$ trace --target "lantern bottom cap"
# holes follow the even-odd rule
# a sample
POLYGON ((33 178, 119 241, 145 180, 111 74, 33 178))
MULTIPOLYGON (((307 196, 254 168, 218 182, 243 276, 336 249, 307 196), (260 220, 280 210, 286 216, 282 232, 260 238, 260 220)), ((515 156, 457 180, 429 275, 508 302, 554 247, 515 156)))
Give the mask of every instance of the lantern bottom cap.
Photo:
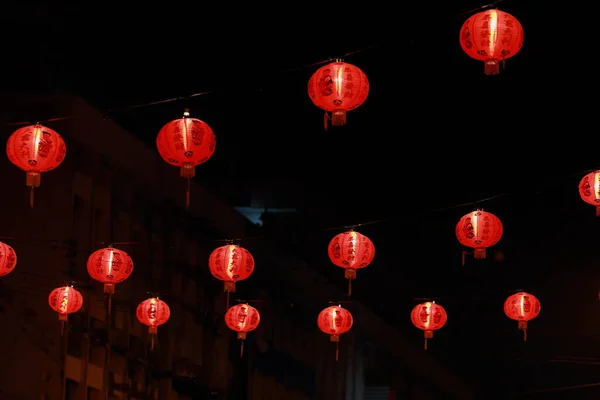
POLYGON ((26 176, 26 186, 33 187, 39 187, 41 183, 41 173, 38 171, 27 171, 26 176))
POLYGON ((346 111, 342 110, 334 110, 332 113, 332 125, 335 126, 341 126, 346 125, 346 111))
POLYGON ((485 75, 498 75, 500 72, 500 65, 498 60, 496 59, 489 59, 484 61, 484 71, 485 75))
POLYGON ((189 162, 184 162, 181 166, 180 171, 180 175, 181 177, 189 179, 194 177, 195 175, 195 166, 193 163, 189 162))

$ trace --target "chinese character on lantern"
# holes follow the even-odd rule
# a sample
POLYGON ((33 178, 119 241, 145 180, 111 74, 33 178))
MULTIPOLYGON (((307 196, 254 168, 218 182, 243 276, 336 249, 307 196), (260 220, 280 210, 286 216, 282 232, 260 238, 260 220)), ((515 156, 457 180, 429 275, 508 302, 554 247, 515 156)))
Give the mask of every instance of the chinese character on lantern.
POLYGON ((345 269, 345 277, 348 281, 348 296, 350 296, 352 291, 351 281, 356 278, 356 270, 369 266, 374 259, 375 249, 371 240, 365 236, 355 231, 349 231, 336 235, 330 242, 328 248, 328 255, 333 264, 337 266, 345 269))
POLYGON ((186 109, 182 118, 174 120, 164 125, 159 132, 156 142, 158 151, 161 157, 169 164, 180 167, 180 176, 187 179, 186 202, 186 208, 190 206, 190 188, 191 180, 195 175, 195 167, 208 161, 215 151, 216 145, 216 138, 211 128, 207 123, 195 118, 191 118, 188 110, 186 109))
POLYGON ((8 274, 13 271, 16 266, 17 262, 17 257, 16 253, 12 247, 0 241, 0 277, 8 274))
POLYGON ((511 319, 518 321, 518 328, 523 331, 524 341, 527 340, 528 321, 531 321, 539 315, 541 308, 540 301, 534 296, 525 292, 518 292, 508 297, 504 304, 504 313, 511 319))
POLYGON ((339 306, 331 306, 324 309, 319 313, 317 320, 317 324, 320 330, 325 333, 330 335, 330 341, 336 344, 336 354, 335 356, 336 362, 339 358, 339 336, 349 331, 353 324, 353 316, 348 310, 339 306))
POLYGON ((237 338, 241 340, 241 344, 240 357, 244 356, 243 355, 244 341, 248 332, 255 330, 258 326, 260 322, 260 315, 257 309, 247 304, 240 304, 230 307, 225 315, 225 323, 229 328, 237 333, 237 338))
POLYGON ((445 309, 441 306, 433 301, 431 302, 425 302, 414 307, 411 313, 411 320, 414 326, 424 331, 424 348, 427 349, 427 340, 433 338, 433 333, 434 331, 442 328, 447 322, 447 315, 445 309))
MULTIPOLYGON (((464 215, 459 221, 456 226, 455 232, 458 240, 463 246, 474 248, 474 259, 484 259, 486 256, 486 248, 490 247, 498 243, 502 236, 503 232, 503 225, 499 218, 493 214, 481 210, 477 210, 464 215)), ((464 264, 464 252, 463 254, 463 266, 464 264)))
POLYGON ((513 16, 505 12, 495 9, 491 9, 474 14, 465 21, 460 31, 460 44, 465 53, 472 58, 484 62, 484 73, 487 75, 497 75, 500 71, 500 61, 504 62, 507 59, 517 54, 523 45, 524 37, 522 26, 518 20, 513 16))
POLYGON ((148 331, 151 342, 151 350, 154 350, 155 341, 158 331, 158 327, 166 323, 170 317, 170 309, 168 305, 157 297, 152 297, 141 302, 138 306, 136 312, 136 316, 140 323, 149 327, 148 331))
POLYGON ((51 308, 58 313, 58 317, 61 322, 61 335, 64 331, 64 324, 68 319, 68 315, 76 312, 80 310, 83 304, 83 298, 80 292, 76 290, 73 286, 65 286, 63 287, 57 288, 52 291, 49 296, 48 301, 51 308))
POLYGON ((9 160, 17 167, 26 172, 26 185, 30 187, 30 206, 33 207, 34 201, 34 188, 39 187, 41 182, 41 173, 55 169, 61 164, 65 157, 66 153, 66 145, 63 139, 57 132, 38 123, 34 125, 23 127, 17 130, 9 137, 6 150, 9 160))
POLYGON ((596 207, 596 216, 600 216, 600 170, 595 171, 585 175, 580 182, 579 187, 579 193, 583 201, 587 203, 596 207))
POLYGON ((331 113, 332 126, 341 126, 346 124, 346 113, 358 107, 366 101, 369 91, 369 82, 365 73, 356 66, 341 61, 337 61, 319 68, 311 77, 308 84, 308 93, 310 98, 315 105, 325 111, 325 130, 327 130, 329 117, 328 112, 331 113))

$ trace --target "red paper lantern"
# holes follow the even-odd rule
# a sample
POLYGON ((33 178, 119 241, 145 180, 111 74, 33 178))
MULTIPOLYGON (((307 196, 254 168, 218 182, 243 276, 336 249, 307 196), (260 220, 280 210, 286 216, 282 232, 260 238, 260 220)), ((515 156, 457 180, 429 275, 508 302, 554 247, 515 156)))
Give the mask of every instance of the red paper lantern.
POLYGON ((69 314, 77 312, 82 308, 83 300, 81 293, 71 286, 65 286, 54 289, 49 296, 48 301, 51 308, 58 313, 58 318, 61 323, 61 335, 64 331, 64 325, 67 320, 69 314))
POLYGON ((518 329, 523 330, 524 340, 525 342, 527 339, 527 329, 528 321, 531 321, 539 315, 541 308, 540 301, 534 296, 525 292, 519 292, 512 295, 507 298, 504 304, 504 313, 511 319, 518 321, 518 329))
POLYGON ((486 256, 486 248, 493 246, 501 239, 503 231, 503 225, 499 218, 493 214, 480 210, 468 213, 461 218, 456 226, 456 236, 459 242, 464 246, 469 247, 474 249, 474 259, 484 259, 486 256))
POLYGON ((475 59, 484 62, 484 73, 487 75, 497 75, 500 71, 499 61, 504 61, 518 53, 522 46, 524 39, 524 35, 522 27, 518 20, 513 16, 505 12, 495 9, 491 9, 474 14, 465 21, 460 31, 460 43, 462 48, 466 54, 475 59))
POLYGON ((139 322, 149 327, 148 332, 150 336, 151 345, 150 346, 153 350, 158 331, 157 330, 159 326, 164 324, 170 319, 170 309, 168 305, 157 297, 152 297, 141 302, 138 306, 136 311, 136 315, 139 322))
POLYGON ((87 263, 87 269, 90 276, 95 280, 104 283, 104 293, 113 294, 115 289, 114 285, 124 281, 131 275, 134 267, 131 257, 124 251, 111 247, 107 247, 96 251, 89 256, 87 263))
POLYGON ((424 331, 424 348, 427 349, 427 340, 433 338, 433 331, 440 329, 447 323, 447 314, 444 308, 434 302, 425 302, 414 307, 411 313, 411 320, 415 327, 424 331))
POLYGON ((356 278, 356 270, 370 265, 374 258, 375 253, 375 249, 371 240, 365 236, 355 231, 349 231, 336 235, 330 242, 328 248, 328 254, 331 261, 337 266, 345 269, 345 277, 349 282, 348 295, 351 295, 351 281, 356 278))
POLYGON ((167 163, 180 167, 180 176, 188 180, 188 187, 186 193, 186 207, 189 207, 190 195, 190 181, 195 175, 195 167, 208 161, 215 151, 216 145, 216 138, 210 126, 204 122, 198 119, 189 117, 189 112, 187 109, 184 113, 183 118, 174 120, 164 125, 157 136, 157 145, 158 151, 161 156, 167 163))
POLYGON ((600 216, 600 170, 598 170, 593 172, 589 173, 582 178, 579 185, 579 193, 582 199, 587 203, 596 207, 596 216, 600 216))
POLYGON ((218 279, 224 281, 224 290, 229 293, 235 292, 235 282, 247 279, 253 272, 255 263, 253 257, 249 251, 237 245, 231 244, 219 247, 214 250, 209 257, 209 268, 212 275, 218 279))
POLYGON ((8 274, 13 271, 16 266, 17 262, 17 257, 16 253, 12 247, 0 241, 0 276, 4 276, 8 274))
POLYGON ((326 111, 325 118, 325 129, 327 130, 329 116, 326 112, 331 112, 331 119, 334 126, 346 125, 346 113, 360 106, 367 99, 369 91, 369 82, 365 73, 356 66, 340 61, 336 61, 320 68, 312 75, 308 83, 308 94, 314 104, 318 107, 326 111))
POLYGON ((324 309, 319 313, 317 320, 317 324, 320 330, 325 333, 330 335, 330 341, 336 343, 336 362, 339 357, 339 336, 349 331, 353 324, 353 317, 351 313, 339 305, 337 306, 331 306, 324 309))
POLYGON ((31 188, 30 201, 31 208, 33 206, 33 196, 34 188, 40 186, 41 180, 41 173, 49 171, 54 169, 60 165, 64 159, 66 154, 66 146, 64 141, 58 133, 51 129, 37 123, 37 124, 20 128, 13 133, 9 138, 7 144, 7 154, 10 161, 19 168, 26 172, 26 185, 31 188))
POLYGON ((260 314, 257 309, 247 304, 238 304, 228 309, 224 317, 226 325, 233 331, 237 332, 237 338, 242 340, 240 350, 240 357, 243 356, 244 343, 247 333, 256 329, 260 322, 260 314))

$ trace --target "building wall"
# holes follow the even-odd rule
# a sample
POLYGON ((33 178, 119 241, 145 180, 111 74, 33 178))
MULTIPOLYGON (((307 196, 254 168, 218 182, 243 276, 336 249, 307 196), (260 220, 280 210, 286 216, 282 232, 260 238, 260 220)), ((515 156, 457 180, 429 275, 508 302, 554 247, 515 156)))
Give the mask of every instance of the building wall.
MULTIPOLYGON (((36 208, 30 209, 23 174, 4 157, 0 157, 4 187, 12 193, 0 200, 7 211, 0 234, 19 254, 17 269, 0 280, 0 322, 4 328, 0 334, 0 353, 11 368, 0 376, 0 399, 60 398, 62 386, 73 400, 104 398, 105 390, 114 398, 134 398, 151 391, 156 399, 228 399, 239 400, 296 399, 359 400, 364 398, 365 368, 363 345, 367 340, 376 341, 391 361, 402 359, 413 375, 429 378, 422 387, 439 387, 440 392, 462 391, 461 383, 424 358, 367 309, 357 304, 353 310, 356 322, 353 333, 341 337, 339 362, 335 360, 335 346, 316 326, 316 316, 331 298, 343 298, 341 291, 284 250, 266 240, 246 245, 260 266, 230 300, 257 299, 262 323, 245 341, 243 358, 235 334, 224 326, 225 299, 221 284, 208 274, 207 257, 220 243, 214 239, 251 236, 258 228, 199 186, 192 184, 192 204, 189 212, 183 212, 183 185, 177 171, 160 159, 155 150, 144 147, 138 140, 80 100, 64 96, 51 101, 54 115, 77 114, 78 118, 59 122, 55 127, 67 140, 67 157, 60 167, 43 175, 41 187, 36 192, 36 208), (93 250, 112 244, 130 253, 136 266, 130 279, 117 285, 108 319, 107 302, 100 283, 89 280, 85 262, 93 250), (150 292, 159 294, 171 307, 171 321, 160 327, 157 347, 150 353, 147 331, 135 318, 135 308, 150 292), (56 314, 48 307, 47 294, 66 281, 74 281, 86 300, 83 311, 70 316, 68 332, 62 336, 56 314), (60 374, 64 364, 64 381, 60 374)), ((398 379, 390 375, 387 380, 392 383, 398 379)), ((399 379, 409 379, 402 371, 399 379)))

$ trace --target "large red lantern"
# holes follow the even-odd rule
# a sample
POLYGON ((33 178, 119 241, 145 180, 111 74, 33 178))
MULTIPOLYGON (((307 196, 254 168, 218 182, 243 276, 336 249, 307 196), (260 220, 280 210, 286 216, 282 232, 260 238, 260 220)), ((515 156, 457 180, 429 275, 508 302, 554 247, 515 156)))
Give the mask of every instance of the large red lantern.
POLYGON ((460 31, 460 44, 465 53, 474 59, 484 62, 484 73, 487 75, 494 75, 499 74, 500 70, 499 62, 504 61, 518 53, 522 46, 524 39, 524 35, 522 27, 518 20, 513 16, 505 12, 495 9, 491 9, 474 14, 465 21, 460 31))
POLYGON ((224 282, 224 289, 227 293, 231 293, 235 292, 235 283, 248 278, 253 272, 255 263, 252 254, 247 250, 238 245, 228 244, 217 248, 209 255, 209 268, 212 275, 216 278, 224 282))
POLYGON ((319 313, 317 320, 317 324, 320 330, 325 333, 330 335, 330 341, 336 343, 336 362, 339 357, 339 336, 349 331, 353 324, 353 318, 351 313, 339 305, 337 306, 331 306, 324 309, 319 313))
POLYGON ((73 286, 65 286, 54 289, 49 296, 48 301, 51 308, 58 313, 58 318, 61 323, 61 335, 64 331, 64 324, 68 319, 68 315, 79 311, 83 304, 83 298, 80 292, 76 290, 73 286))
POLYGON ((182 118, 174 120, 164 125, 160 131, 156 140, 158 151, 161 156, 167 163, 180 167, 180 176, 187 179, 188 184, 186 194, 186 207, 189 207, 190 199, 190 181, 195 175, 195 167, 208 161, 215 151, 216 145, 216 138, 211 128, 207 123, 195 118, 191 118, 188 110, 186 109, 182 118))
POLYGON ((351 296, 351 281, 356 278, 356 270, 362 268, 369 266, 374 259, 375 249, 371 240, 365 236, 355 231, 349 231, 336 235, 330 242, 328 248, 328 254, 331 261, 337 266, 345 269, 345 277, 348 281, 348 295, 351 296))
POLYGON ((527 341, 527 335, 528 321, 531 321, 539 315, 541 308, 540 301, 534 296, 525 292, 519 292, 512 295, 507 298, 504 304, 504 313, 511 319, 518 321, 518 328, 523 331, 524 341, 527 341))
POLYGON ((243 356, 244 340, 246 339, 247 333, 256 329, 260 322, 260 314, 257 309, 247 304, 240 304, 230 307, 224 317, 226 325, 233 331, 237 332, 237 338, 241 340, 240 358, 243 356))
POLYGON ((0 276, 4 276, 8 274, 13 271, 17 263, 17 257, 16 253, 12 247, 0 241, 0 276))
POLYGON ((308 93, 310 98, 315 105, 325 111, 325 130, 327 130, 329 117, 327 113, 331 113, 332 126, 340 126, 346 124, 346 113, 360 106, 367 99, 369 91, 369 82, 365 73, 356 66, 341 61, 337 61, 321 67, 312 75, 308 83, 308 93))
POLYGON ((425 302, 414 307, 411 313, 411 320, 415 327, 424 331, 424 348, 427 349, 427 340, 433 338, 433 333, 434 331, 442 328, 447 322, 447 314, 444 308, 434 302, 425 302))
POLYGON ((64 159, 66 154, 66 145, 62 137, 55 131, 38 123, 34 125, 23 127, 17 130, 9 137, 6 148, 8 157, 11 162, 19 168, 26 172, 26 185, 31 188, 30 195, 30 206, 33 207, 34 201, 34 188, 39 187, 41 182, 41 173, 49 171, 54 169, 60 165, 64 159))
MULTIPOLYGON (((456 226, 455 232, 458 240, 463 246, 469 247, 474 249, 474 259, 484 259, 486 256, 486 248, 493 246, 501 239, 503 231, 503 227, 502 223, 498 217, 491 213, 480 210, 476 210, 465 215, 461 218, 456 226)), ((463 265, 464 263, 464 252, 463 254, 463 265)))
POLYGON ((152 297, 141 302, 138 306, 136 312, 136 316, 140 323, 149 327, 149 333, 151 341, 151 349, 154 348, 155 339, 158 332, 157 330, 159 326, 164 324, 170 319, 170 309, 168 305, 157 297, 152 297))
POLYGON ((600 170, 596 170, 596 171, 589 173, 582 178, 579 185, 579 193, 582 199, 587 203, 596 207, 596 216, 600 216, 600 170))
POLYGON ((96 251, 89 256, 87 263, 87 269, 90 276, 95 280, 104 284, 104 293, 113 294, 115 289, 115 284, 125 281, 132 273, 134 266, 131 257, 124 251, 111 246, 96 251))

